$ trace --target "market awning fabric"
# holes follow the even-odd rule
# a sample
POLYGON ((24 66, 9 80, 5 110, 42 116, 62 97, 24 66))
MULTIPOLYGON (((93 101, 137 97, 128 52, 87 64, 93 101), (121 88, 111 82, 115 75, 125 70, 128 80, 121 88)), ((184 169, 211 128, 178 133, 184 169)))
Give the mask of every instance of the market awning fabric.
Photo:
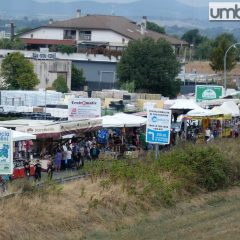
POLYGON ((198 106, 196 109, 190 111, 185 115, 188 117, 208 117, 213 116, 218 114, 214 114, 211 110, 207 109, 204 109, 198 106))
POLYGON ((14 141, 21 141, 28 140, 32 140, 36 139, 36 136, 31 134, 18 131, 12 130, 13 140, 14 141))
POLYGON ((113 114, 113 118, 118 120, 121 121, 125 128, 126 127, 140 127, 146 125, 147 121, 147 119, 143 117, 132 115, 134 114, 118 113, 114 115, 113 114))
MULTIPOLYGON (((12 130, 12 135, 13 141, 19 141, 32 140, 36 139, 36 136, 31 134, 18 131, 12 130)), ((7 128, 0 127, 0 129, 5 129, 7 128)))
POLYGON ((221 109, 224 111, 228 112, 234 117, 236 117, 240 115, 239 109, 236 103, 232 101, 227 101, 229 102, 225 102, 220 106, 220 110, 221 109))
POLYGON ((191 110, 195 109, 199 107, 199 105, 193 101, 188 99, 177 99, 175 103, 176 104, 173 104, 170 108, 170 109, 183 110, 187 110, 187 109, 191 110))
POLYGON ((102 122, 103 128, 119 128, 124 127, 124 123, 121 121, 117 119, 113 116, 112 116, 106 115, 108 116, 104 116, 99 119, 102 119, 102 122))

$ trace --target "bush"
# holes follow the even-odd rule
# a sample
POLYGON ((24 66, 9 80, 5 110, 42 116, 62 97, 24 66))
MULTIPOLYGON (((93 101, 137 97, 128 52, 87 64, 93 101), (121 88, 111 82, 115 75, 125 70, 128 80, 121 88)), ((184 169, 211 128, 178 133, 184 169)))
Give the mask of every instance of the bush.
POLYGON ((199 187, 204 188, 210 191, 225 187, 229 183, 227 162, 225 156, 219 151, 218 147, 211 145, 187 145, 182 148, 176 148, 170 152, 164 154, 158 162, 164 169, 171 172, 176 176, 184 179, 190 182, 193 188, 197 185, 199 187))

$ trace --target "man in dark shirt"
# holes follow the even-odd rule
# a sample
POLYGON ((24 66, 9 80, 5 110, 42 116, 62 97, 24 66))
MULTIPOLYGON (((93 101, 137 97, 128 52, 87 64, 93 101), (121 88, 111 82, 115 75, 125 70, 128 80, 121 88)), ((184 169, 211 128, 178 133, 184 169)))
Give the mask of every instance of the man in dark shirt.
POLYGON ((28 180, 30 176, 30 161, 28 160, 27 159, 24 163, 25 176, 26 176, 28 180))
POLYGON ((39 160, 38 159, 35 165, 34 164, 35 168, 35 181, 38 181, 36 180, 40 181, 41 179, 41 165, 39 160))

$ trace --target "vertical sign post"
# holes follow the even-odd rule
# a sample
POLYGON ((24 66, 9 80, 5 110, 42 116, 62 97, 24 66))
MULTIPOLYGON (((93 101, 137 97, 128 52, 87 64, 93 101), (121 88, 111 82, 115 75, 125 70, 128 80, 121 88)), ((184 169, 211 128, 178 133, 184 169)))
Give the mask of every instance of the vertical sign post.
POLYGON ((0 175, 9 175, 13 174, 13 147, 12 130, 10 129, 0 128, 0 175))
POLYGON ((147 113, 147 117, 146 136, 146 142, 153 144, 157 144, 155 146, 155 157, 157 160, 159 151, 159 146, 157 145, 166 145, 170 143, 170 139, 171 119, 171 110, 167 110, 154 108, 155 109, 149 109, 147 113))

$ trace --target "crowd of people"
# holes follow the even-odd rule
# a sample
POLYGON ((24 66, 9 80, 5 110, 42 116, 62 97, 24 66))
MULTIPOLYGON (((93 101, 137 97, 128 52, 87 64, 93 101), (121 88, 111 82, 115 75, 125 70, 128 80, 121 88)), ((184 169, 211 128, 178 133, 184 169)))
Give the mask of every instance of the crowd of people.
MULTIPOLYGON (((91 139, 83 139, 79 142, 75 141, 71 141, 64 145, 59 144, 54 151, 53 157, 48 161, 47 166, 47 172, 49 180, 51 180, 54 172, 60 172, 61 170, 74 169, 78 170, 84 168, 84 161, 93 161, 99 158, 100 151, 95 136, 91 139)), ((42 168, 41 164, 38 159, 34 165, 34 177, 35 181, 41 181, 41 174, 42 168)), ((27 159, 24 163, 24 168, 26 177, 28 180, 31 174, 30 169, 30 160, 27 159)))

